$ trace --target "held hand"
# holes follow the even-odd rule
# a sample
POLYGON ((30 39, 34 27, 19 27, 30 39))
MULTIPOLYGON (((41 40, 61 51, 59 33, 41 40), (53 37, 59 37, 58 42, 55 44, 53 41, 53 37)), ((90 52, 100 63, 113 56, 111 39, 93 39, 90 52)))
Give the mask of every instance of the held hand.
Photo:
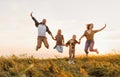
POLYGON ((66 46, 63 42, 62 46, 66 46))
POLYGON ((68 45, 64 45, 67 47, 68 47, 68 45))

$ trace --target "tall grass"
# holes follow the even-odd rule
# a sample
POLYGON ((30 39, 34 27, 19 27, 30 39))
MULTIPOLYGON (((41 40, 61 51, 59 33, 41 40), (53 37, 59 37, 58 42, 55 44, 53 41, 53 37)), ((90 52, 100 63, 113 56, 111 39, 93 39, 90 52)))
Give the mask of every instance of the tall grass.
POLYGON ((75 59, 76 64, 71 65, 66 61, 68 61, 67 58, 57 58, 57 57, 54 59, 37 59, 33 57, 19 58, 14 55, 10 57, 0 57, 0 77, 120 77, 120 54, 113 54, 115 55, 111 55, 95 56, 91 56, 87 57, 85 56, 80 56, 75 59))

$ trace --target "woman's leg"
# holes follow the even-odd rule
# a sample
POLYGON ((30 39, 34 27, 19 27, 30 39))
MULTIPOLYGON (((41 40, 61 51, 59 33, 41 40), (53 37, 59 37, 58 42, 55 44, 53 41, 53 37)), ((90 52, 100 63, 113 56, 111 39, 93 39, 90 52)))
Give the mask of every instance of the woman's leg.
POLYGON ((92 41, 90 42, 90 46, 89 50, 92 52, 96 52, 98 55, 99 53, 97 49, 94 49, 94 41, 92 41))
POLYGON ((88 53, 88 49, 90 45, 89 41, 86 41, 85 45, 85 49, 84 50, 86 54, 87 56, 89 52, 88 53))

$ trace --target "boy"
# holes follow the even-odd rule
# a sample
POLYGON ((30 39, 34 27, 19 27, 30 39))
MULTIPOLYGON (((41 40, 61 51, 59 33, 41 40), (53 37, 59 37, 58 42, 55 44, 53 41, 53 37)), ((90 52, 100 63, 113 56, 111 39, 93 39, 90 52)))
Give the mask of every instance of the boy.
POLYGON ((67 48, 69 45, 69 59, 68 63, 71 64, 75 64, 74 60, 75 56, 75 46, 76 44, 80 44, 81 43, 76 40, 76 35, 74 35, 73 34, 72 39, 69 40, 66 44, 67 48))
POLYGON ((56 41, 56 45, 55 45, 54 49, 57 49, 58 52, 62 53, 63 51, 64 37, 61 33, 62 33, 61 29, 58 29, 57 35, 56 35, 54 40, 56 41))

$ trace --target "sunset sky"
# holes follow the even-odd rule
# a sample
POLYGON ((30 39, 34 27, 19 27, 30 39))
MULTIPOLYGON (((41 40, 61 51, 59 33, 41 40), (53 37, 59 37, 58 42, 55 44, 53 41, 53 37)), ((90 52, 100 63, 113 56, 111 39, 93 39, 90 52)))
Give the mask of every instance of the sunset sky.
MULTIPOLYGON (((55 50, 53 48, 55 44, 55 43, 47 33, 47 37, 50 45, 50 49, 48 51, 42 44, 42 48, 37 52, 35 51, 37 35, 37 29, 34 24, 30 16, 30 12, 33 12, 33 16, 39 21, 40 21, 44 18, 48 19, 47 20, 47 24, 52 32, 54 36, 55 36, 58 29, 62 29, 62 34, 64 35, 65 41, 66 42, 71 38, 73 34, 77 35, 77 41, 79 38, 83 33, 86 28, 85 24, 92 23, 94 24, 94 29, 98 29, 104 26, 104 24, 107 24, 107 27, 102 31, 96 34, 95 35, 95 48, 98 48, 100 54, 104 54, 109 53, 119 53, 120 47, 120 8, 119 10, 120 4, 120 0, 0 0, 0 12, 1 10, 0 17, 0 55, 21 54, 32 54, 38 56, 42 55, 43 57, 47 55, 45 54, 52 55, 68 55, 68 48, 64 47, 64 53, 60 54, 55 50)), ((76 45, 76 55, 82 54, 86 54, 84 52, 85 38, 81 41, 81 45, 76 45)), ((93 54, 95 53, 90 53, 93 54)))

